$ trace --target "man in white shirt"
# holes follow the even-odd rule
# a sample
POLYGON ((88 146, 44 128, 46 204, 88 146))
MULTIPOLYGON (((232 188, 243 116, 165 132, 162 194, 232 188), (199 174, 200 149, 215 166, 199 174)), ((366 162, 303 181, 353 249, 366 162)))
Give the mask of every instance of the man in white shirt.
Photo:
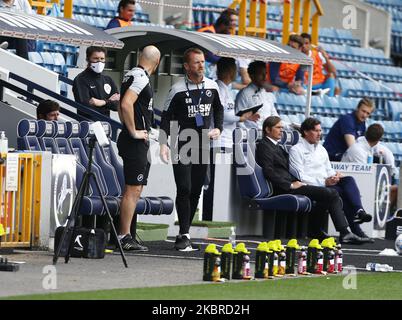
POLYGON ((373 242, 374 240, 369 238, 361 229, 359 224, 371 221, 373 217, 366 213, 362 206, 360 192, 353 177, 346 177, 332 169, 326 149, 320 144, 321 132, 321 128, 320 121, 314 118, 308 118, 301 124, 301 129, 302 137, 298 143, 290 149, 289 156, 290 165, 289 163, 290 172, 300 180, 308 185, 320 186, 335 189, 339 194, 343 202, 343 208, 351 228, 352 232, 365 240, 365 242, 373 242))
MULTIPOLYGON (((354 144, 350 146, 344 154, 341 161, 346 162, 367 163, 368 157, 370 156, 379 159, 378 163, 390 164, 392 172, 396 171, 394 158, 393 154, 389 152, 389 149, 384 149, 380 143, 380 141, 384 133, 383 127, 379 124, 375 123, 375 124, 370 125, 365 133, 365 136, 359 137, 354 144)), ((392 185, 390 189, 390 196, 391 208, 395 206, 397 198, 398 187, 396 185, 392 185)))
POLYGON ((266 91, 264 87, 266 76, 266 63, 259 61, 255 61, 249 64, 248 71, 252 82, 248 86, 241 90, 236 97, 235 104, 235 113, 237 114, 242 111, 261 105, 263 106, 258 111, 259 119, 256 121, 245 120, 244 124, 247 129, 254 128, 261 129, 265 119, 270 116, 278 116, 278 112, 275 108, 276 98, 272 93, 266 91))

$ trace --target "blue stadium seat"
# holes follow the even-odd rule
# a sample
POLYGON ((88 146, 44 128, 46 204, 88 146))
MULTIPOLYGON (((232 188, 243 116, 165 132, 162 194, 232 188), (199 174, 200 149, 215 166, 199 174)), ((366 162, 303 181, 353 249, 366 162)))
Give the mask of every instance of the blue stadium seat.
POLYGON ((55 142, 54 138, 57 134, 56 130, 56 126, 54 122, 50 121, 40 120, 38 120, 37 125, 38 125, 38 129, 36 135, 38 139, 41 146, 42 151, 48 151, 52 153, 56 154, 60 153, 55 142))
POLYGON ((41 151, 42 150, 36 135, 38 129, 37 122, 38 121, 34 120, 23 119, 18 122, 17 129, 17 144, 18 150, 41 151))
POLYGON ((43 59, 39 52, 28 52, 28 56, 29 60, 30 61, 34 63, 42 66, 43 65, 44 65, 43 59))
POLYGON ((67 72, 67 68, 65 59, 63 55, 59 52, 54 52, 52 53, 51 53, 53 57, 54 65, 53 69, 54 71, 62 74, 66 74, 67 72))
POLYGON ((255 139, 258 133, 254 130, 250 130, 246 132, 238 127, 233 133, 234 143, 234 152, 235 166, 238 173, 237 178, 240 190, 241 196, 249 202, 254 208, 264 210, 264 225, 268 228, 264 232, 264 236, 268 238, 274 238, 275 232, 274 228, 276 215, 276 211, 280 211, 298 213, 308 213, 311 209, 311 200, 304 196, 285 195, 272 196, 272 188, 269 183, 264 177, 262 169, 255 161, 254 148, 255 150, 255 139))

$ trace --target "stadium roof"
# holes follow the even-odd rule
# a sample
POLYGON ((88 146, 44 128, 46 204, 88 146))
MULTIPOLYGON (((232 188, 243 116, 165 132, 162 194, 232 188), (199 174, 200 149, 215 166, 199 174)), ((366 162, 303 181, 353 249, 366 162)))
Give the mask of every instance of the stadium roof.
POLYGON ((112 29, 105 31, 126 43, 126 47, 131 49, 138 48, 155 43, 159 49, 161 45, 171 49, 182 49, 196 45, 205 49, 218 56, 238 58, 238 57, 269 62, 284 62, 307 65, 313 65, 312 59, 299 51, 279 43, 260 38, 198 32, 159 27, 145 26, 132 26, 128 27, 112 29))
POLYGON ((5 36, 35 40, 39 40, 69 44, 80 46, 89 46, 93 45, 121 49, 124 45, 124 43, 105 32, 87 24, 75 20, 38 15, 33 15, 22 13, 18 13, 7 10, 0 10, 0 36, 5 36))

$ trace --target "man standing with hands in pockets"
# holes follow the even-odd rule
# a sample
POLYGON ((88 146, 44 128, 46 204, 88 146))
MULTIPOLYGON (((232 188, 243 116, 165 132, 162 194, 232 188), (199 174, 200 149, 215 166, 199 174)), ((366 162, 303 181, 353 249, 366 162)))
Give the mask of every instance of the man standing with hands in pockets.
POLYGON ((153 120, 153 91, 150 85, 149 76, 155 72, 159 64, 160 58, 160 51, 154 46, 146 46, 140 54, 138 66, 129 71, 124 77, 121 90, 121 102, 118 111, 120 119, 123 125, 123 129, 118 138, 117 145, 119 153, 123 160, 123 166, 125 182, 125 187, 121 203, 120 226, 119 240, 124 250, 144 251, 148 251, 148 248, 139 244, 130 234, 130 229, 136 206, 141 194, 144 185, 146 185, 150 167, 150 163, 148 159, 149 139, 148 131, 150 131, 153 120))
POLYGON ((171 145, 173 153, 173 170, 177 189, 176 202, 176 208, 179 220, 180 230, 175 242, 175 249, 181 251, 193 251, 190 239, 189 230, 197 207, 202 188, 206 175, 209 159, 210 139, 217 139, 222 132, 223 118, 223 108, 219 96, 219 90, 216 82, 204 77, 205 61, 204 53, 199 48, 190 48, 185 51, 183 59, 186 76, 172 86, 165 104, 161 122, 161 130, 159 138, 161 159, 167 163, 169 159, 169 149, 167 145, 167 138, 170 134, 171 124, 175 126, 178 135, 177 139, 171 138, 171 145), (209 129, 213 118, 213 129, 209 129))

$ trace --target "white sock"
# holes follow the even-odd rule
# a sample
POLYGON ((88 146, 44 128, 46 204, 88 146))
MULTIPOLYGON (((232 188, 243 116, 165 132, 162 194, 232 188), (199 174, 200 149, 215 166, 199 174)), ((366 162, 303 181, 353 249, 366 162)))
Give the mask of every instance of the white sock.
POLYGON ((190 234, 188 233, 184 234, 182 234, 182 236, 186 236, 190 241, 190 234))
POLYGON ((118 235, 118 237, 117 237, 119 241, 123 239, 127 234, 123 234, 125 235, 118 235))

